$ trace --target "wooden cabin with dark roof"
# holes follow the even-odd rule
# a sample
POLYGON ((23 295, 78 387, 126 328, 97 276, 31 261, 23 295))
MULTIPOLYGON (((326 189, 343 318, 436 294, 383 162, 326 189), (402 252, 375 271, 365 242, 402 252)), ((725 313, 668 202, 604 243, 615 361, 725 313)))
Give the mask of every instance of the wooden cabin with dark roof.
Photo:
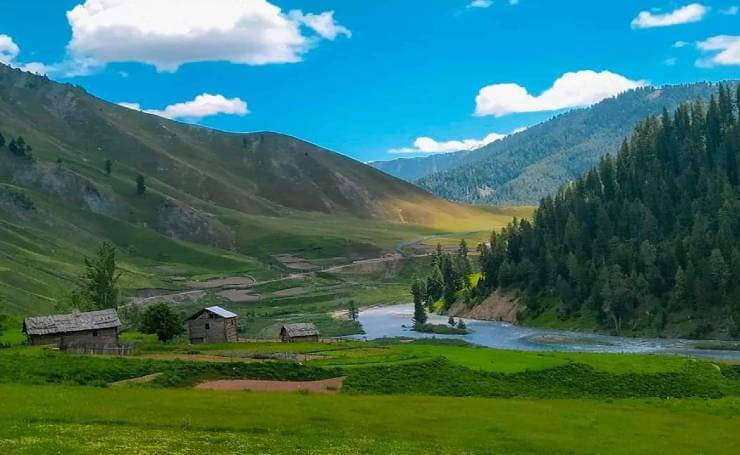
POLYGON ((187 319, 188 331, 191 344, 238 342, 237 327, 237 314, 217 306, 212 306, 202 310, 187 319))
POLYGON ((295 323, 282 325, 280 332, 280 339, 284 342, 291 342, 310 341, 317 342, 319 339, 319 331, 313 323, 295 323))
POLYGON ((112 309, 87 312, 76 311, 70 314, 31 317, 24 319, 23 330, 28 338, 29 344, 36 345, 55 345, 60 346, 63 342, 73 344, 93 344, 102 345, 118 343, 118 335, 121 324, 116 310, 112 309))

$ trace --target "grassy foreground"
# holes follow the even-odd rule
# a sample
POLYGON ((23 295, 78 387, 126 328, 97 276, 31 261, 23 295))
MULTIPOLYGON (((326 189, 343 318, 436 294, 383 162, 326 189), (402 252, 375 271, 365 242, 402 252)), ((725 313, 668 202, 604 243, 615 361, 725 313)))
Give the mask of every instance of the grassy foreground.
POLYGON ((211 451, 222 453, 653 453, 739 453, 740 444, 738 433, 740 400, 634 401, 630 400, 602 403, 585 400, 515 400, 397 396, 364 396, 281 394, 241 392, 215 392, 191 390, 107 389, 80 387, 0 385, 3 406, 0 415, 0 453, 202 453, 211 451))
POLYGON ((579 453, 650 454, 739 453, 740 442, 740 366, 675 356, 505 351, 435 340, 316 343, 237 343, 214 345, 161 344, 141 336, 139 353, 131 358, 72 355, 26 345, 0 349, 0 454, 72 453, 179 454, 219 453, 400 454, 579 453), (284 380, 312 380, 344 376, 342 393, 330 394, 198 390, 191 387, 204 380, 238 378, 284 380), (161 374, 150 383, 119 386, 111 383, 155 373, 161 374))

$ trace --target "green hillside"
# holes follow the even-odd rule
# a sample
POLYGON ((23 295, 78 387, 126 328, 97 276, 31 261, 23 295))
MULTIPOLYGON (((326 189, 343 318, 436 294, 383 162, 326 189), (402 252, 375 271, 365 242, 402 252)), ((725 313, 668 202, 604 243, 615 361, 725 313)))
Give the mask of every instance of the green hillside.
POLYGON ((105 239, 119 247, 125 272, 122 283, 128 290, 159 286, 169 281, 195 275, 247 274, 256 279, 277 276, 288 270, 272 256, 284 252, 310 258, 333 258, 337 262, 379 256, 400 242, 439 232, 479 230, 502 224, 513 212, 464 206, 438 199, 418 188, 344 156, 291 137, 273 133, 232 134, 168 120, 115 105, 89 95, 83 89, 0 65, 0 131, 5 143, 0 152, 0 309, 14 312, 47 312, 68 290, 79 272, 82 255, 89 254, 105 239), (136 177, 143 176, 146 191, 139 195, 136 177), (111 174, 105 172, 105 162, 110 160, 111 174))
POLYGON ((673 110, 679 103, 700 97, 706 100, 716 88, 712 83, 694 83, 696 84, 640 88, 603 101, 589 108, 575 110, 559 115, 548 121, 474 151, 409 160, 401 159, 375 166, 398 177, 418 176, 417 184, 439 196, 452 200, 483 204, 535 204, 543 197, 556 191, 562 185, 577 178, 597 163, 601 156, 615 152, 624 138, 628 136, 636 124, 648 115, 660 113, 663 108, 673 110))
POLYGON ((480 258, 484 277, 479 283, 481 294, 497 288, 521 292, 526 308, 522 315, 530 323, 559 321, 569 323, 580 320, 619 333, 632 333, 699 338, 740 338, 740 183, 738 161, 740 153, 739 90, 724 85, 706 106, 699 101, 680 105, 673 115, 666 111, 659 117, 652 116, 638 125, 630 140, 625 142, 616 158, 608 156, 584 176, 543 201, 530 222, 524 219, 492 237, 490 250, 485 248, 480 258))

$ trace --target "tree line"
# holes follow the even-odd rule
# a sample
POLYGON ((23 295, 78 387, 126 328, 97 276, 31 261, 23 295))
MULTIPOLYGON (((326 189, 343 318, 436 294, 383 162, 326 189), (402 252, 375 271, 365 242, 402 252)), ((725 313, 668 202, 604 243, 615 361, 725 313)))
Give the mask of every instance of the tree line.
POLYGON ((740 337, 740 196, 738 160, 740 149, 740 126, 739 122, 740 86, 721 85, 706 105, 699 99, 692 103, 683 103, 671 114, 665 108, 660 116, 651 116, 637 125, 631 137, 624 141, 616 156, 606 156, 582 177, 542 200, 532 220, 516 220, 500 232, 492 234, 490 244, 479 246, 482 277, 478 285, 480 295, 488 295, 497 288, 522 291, 527 315, 535 317, 554 304, 562 320, 594 315, 597 323, 616 331, 648 329, 660 334, 670 324, 692 326, 689 336, 703 337, 713 333, 740 337))
POLYGON ((469 257, 469 251, 466 241, 462 239, 455 255, 444 251, 439 243, 437 246, 436 251, 432 256, 432 268, 427 277, 414 280, 411 289, 414 305, 414 324, 423 325, 427 320, 427 312, 434 312, 436 303, 441 301, 442 310, 447 310, 460 298, 470 301, 475 297, 476 289, 471 286, 470 277, 472 268, 469 257))

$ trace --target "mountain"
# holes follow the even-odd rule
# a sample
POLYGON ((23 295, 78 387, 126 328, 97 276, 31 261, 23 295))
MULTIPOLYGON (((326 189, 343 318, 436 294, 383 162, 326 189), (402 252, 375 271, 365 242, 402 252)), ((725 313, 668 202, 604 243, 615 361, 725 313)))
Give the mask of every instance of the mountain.
POLYGON ((17 308, 40 305, 48 309, 78 275, 81 258, 105 239, 119 247, 127 271, 124 285, 131 288, 158 285, 163 276, 211 273, 240 270, 259 277, 280 272, 272 256, 277 253, 294 253, 306 257, 347 258, 375 256, 393 248, 395 242, 441 231, 478 230, 489 227, 503 212, 456 204, 435 197, 421 189, 347 157, 289 136, 268 132, 244 134, 227 133, 173 121, 129 109, 92 97, 83 89, 0 65, 0 129, 5 145, 0 147, 0 307, 17 308), (140 194, 136 181, 140 175, 147 190, 140 194), (108 176, 104 165, 109 161, 111 171, 108 176))
POLYGON ((531 222, 524 220, 492 236, 491 248, 483 251, 481 262, 484 276, 479 289, 483 295, 497 289, 520 291, 526 304, 525 320, 567 321, 610 329, 617 333, 646 333, 671 336, 740 338, 740 167, 740 128, 739 113, 740 90, 724 85, 706 106, 699 102, 681 104, 672 116, 667 111, 660 117, 651 116, 637 126, 630 140, 624 144, 616 157, 605 156, 596 168, 542 201, 531 222))
POLYGON ((402 158, 386 161, 378 161, 367 163, 370 165, 386 173, 406 181, 412 182, 430 175, 448 170, 454 168, 477 151, 459 151, 450 153, 436 154, 425 157, 406 158, 402 158))
POLYGON ((707 99, 717 86, 707 83, 659 87, 646 87, 626 92, 587 108, 570 111, 540 124, 471 152, 460 152, 446 155, 373 164, 378 168, 400 177, 426 174, 415 181, 419 186, 447 199, 479 204, 535 204, 543 197, 556 191, 561 185, 578 177, 597 163, 604 154, 615 152, 637 123, 648 115, 660 113, 664 109, 673 110, 679 103, 699 97, 707 99))

